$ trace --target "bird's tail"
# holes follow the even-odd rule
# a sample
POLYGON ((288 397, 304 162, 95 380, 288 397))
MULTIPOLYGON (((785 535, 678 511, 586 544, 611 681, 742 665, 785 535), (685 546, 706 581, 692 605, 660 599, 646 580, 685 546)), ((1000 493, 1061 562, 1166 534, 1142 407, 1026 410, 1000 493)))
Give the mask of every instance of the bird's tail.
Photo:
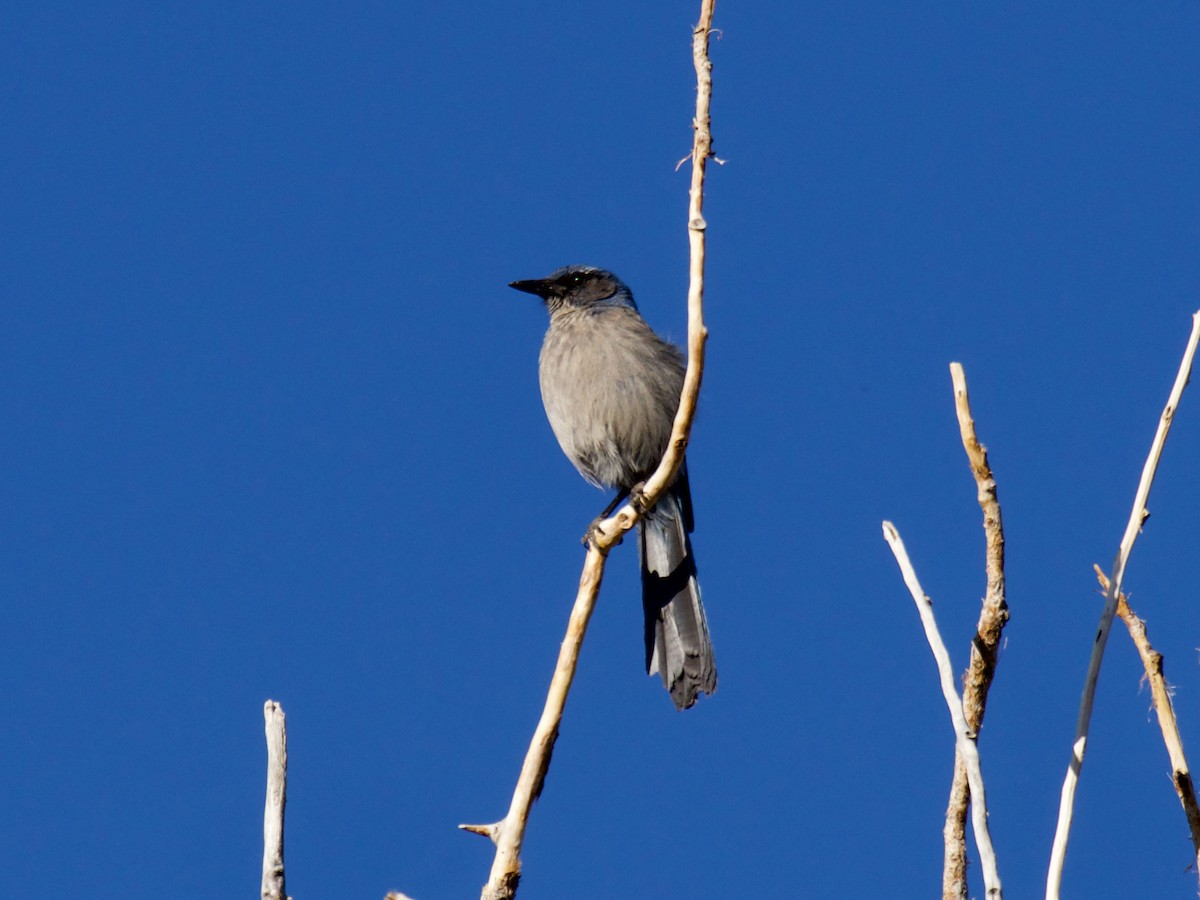
POLYGON ((700 693, 711 694, 716 690, 717 675, 714 654, 696 575, 696 568, 688 536, 692 528, 690 496, 685 472, 638 526, 645 623, 646 666, 648 674, 659 673, 678 710, 692 707, 700 693))

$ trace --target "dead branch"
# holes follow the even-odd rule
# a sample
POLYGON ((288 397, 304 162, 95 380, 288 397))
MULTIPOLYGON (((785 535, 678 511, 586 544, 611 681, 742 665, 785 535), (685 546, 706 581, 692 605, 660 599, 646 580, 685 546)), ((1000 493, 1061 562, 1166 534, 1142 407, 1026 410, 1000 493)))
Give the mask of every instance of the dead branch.
POLYGON ((712 151, 710 109, 712 82, 708 50, 715 0, 702 0, 700 20, 693 32, 693 59, 697 77, 697 91, 688 222, 690 253, 688 305, 688 357, 682 394, 670 441, 660 465, 644 485, 641 495, 593 530, 576 597, 544 708, 525 758, 507 815, 499 822, 488 825, 464 825, 460 828, 490 837, 497 847, 488 881, 482 889, 481 900, 509 900, 515 896, 520 876, 520 853, 530 809, 541 792, 585 633, 598 595, 608 552, 673 483, 687 447, 701 384, 707 331, 703 322, 703 298, 706 224, 702 214, 705 168, 712 151))
POLYGON ((284 816, 286 801, 286 776, 287 760, 285 715, 280 704, 268 699, 264 705, 265 733, 268 753, 267 784, 264 817, 264 851, 262 869, 261 895, 264 900, 287 900, 284 865, 284 816))
POLYGON ((1058 900, 1073 811, 1073 801, 1086 750, 1088 733, 1102 658, 1118 603, 1126 565, 1142 524, 1149 515, 1146 504, 1160 457, 1182 393, 1187 384, 1200 335, 1200 310, 1193 315, 1192 330, 1172 389, 1162 414, 1139 482, 1130 516, 1114 562, 1093 646, 1080 705, 1070 761, 1061 792, 1059 813, 1047 878, 1046 900, 1058 900))
POLYGON ((951 718, 956 740, 956 755, 961 757, 965 765, 971 796, 972 823, 983 871, 987 900, 1002 900, 1002 890, 997 863, 988 828, 986 799, 979 755, 975 735, 968 730, 961 700, 954 685, 952 665, 936 624, 931 601, 920 586, 917 576, 896 528, 890 521, 883 521, 883 533, 896 558, 919 613, 927 638, 936 661, 942 690, 951 718))
MULTIPOLYGON (((1163 656, 1150 645, 1144 620, 1140 619, 1129 606, 1125 595, 1119 592, 1117 614, 1126 625, 1143 663, 1157 717, 1172 768, 1172 782, 1183 808, 1188 824, 1195 854, 1193 863, 1200 876, 1200 811, 1171 700, 1170 693, 1163 672, 1163 656)), ((1109 580, 1098 566, 1094 566, 1102 590, 1108 593, 1109 580)))
MULTIPOLYGON (((963 711, 969 734, 978 736, 985 715, 988 692, 994 676, 1002 631, 1009 618, 1005 592, 1004 557, 1005 542, 996 484, 988 459, 986 449, 977 439, 963 367, 956 362, 950 365, 960 434, 977 487, 977 498, 982 511, 985 536, 987 588, 971 649, 969 665, 963 676, 963 711)), ((967 900, 968 890, 966 871, 966 823, 971 796, 965 763, 957 749, 944 830, 943 900, 967 900)))

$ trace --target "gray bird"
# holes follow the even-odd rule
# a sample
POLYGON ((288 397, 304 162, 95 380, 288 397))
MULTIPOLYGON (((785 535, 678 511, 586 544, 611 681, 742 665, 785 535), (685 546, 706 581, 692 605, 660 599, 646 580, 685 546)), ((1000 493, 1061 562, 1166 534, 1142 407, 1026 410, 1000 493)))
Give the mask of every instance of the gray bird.
MULTIPOLYGON (((655 470, 668 444, 684 378, 684 358, 679 348, 660 339, 641 317, 629 288, 609 271, 578 265, 561 268, 542 279, 511 282, 510 287, 541 297, 549 313, 549 324, 538 361, 542 399, 551 426, 566 456, 590 484, 619 491, 608 513, 655 470)), ((637 526, 642 580, 647 674, 659 673, 677 709, 692 707, 700 693, 714 693, 717 680, 715 661, 689 539, 694 526, 686 465, 670 488, 637 526)))

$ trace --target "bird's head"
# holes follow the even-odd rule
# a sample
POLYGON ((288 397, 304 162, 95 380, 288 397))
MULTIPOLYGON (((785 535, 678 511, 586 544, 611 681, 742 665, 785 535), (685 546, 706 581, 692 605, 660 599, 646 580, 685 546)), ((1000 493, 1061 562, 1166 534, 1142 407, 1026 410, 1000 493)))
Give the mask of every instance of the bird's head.
POLYGON ((542 279, 517 281, 511 282, 509 287, 541 297, 551 313, 570 308, 588 308, 602 306, 624 306, 637 309, 631 291, 617 276, 605 270, 583 265, 571 265, 559 269, 542 279))

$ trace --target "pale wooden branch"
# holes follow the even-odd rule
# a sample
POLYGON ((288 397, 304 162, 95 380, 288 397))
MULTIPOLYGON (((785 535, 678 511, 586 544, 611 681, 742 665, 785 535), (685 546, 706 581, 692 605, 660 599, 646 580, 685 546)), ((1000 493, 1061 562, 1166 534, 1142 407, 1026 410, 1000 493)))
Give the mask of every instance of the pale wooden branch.
POLYGON ((688 357, 682 393, 670 441, 659 466, 632 500, 592 531, 575 601, 544 707, 525 758, 507 815, 499 822, 488 825, 463 825, 459 828, 489 837, 497 847, 489 877, 481 892, 481 900, 508 900, 515 896, 520 877, 520 854, 530 809, 541 792, 585 633, 598 595, 607 554, 655 503, 672 483, 683 461, 701 385, 707 330, 703 323, 703 298, 706 224, 702 214, 705 167, 711 152, 710 108, 712 84, 708 47, 715 0, 702 0, 700 20, 693 32, 693 59, 697 75, 697 90, 692 173, 688 213, 690 253, 688 307, 688 357))
POLYGON ((286 801, 286 776, 287 760, 285 715, 279 703, 269 700, 264 703, 265 732, 268 754, 266 798, 264 816, 264 851, 262 869, 261 895, 264 900, 287 900, 284 865, 284 816, 286 801))
MULTIPOLYGON (((982 511, 985 536, 987 588, 971 649, 969 665, 963 676, 963 711, 969 735, 978 735, 985 715, 988 691, 994 676, 1002 631, 1009 617, 1005 594, 1004 555, 1005 541, 995 479, 989 464, 986 449, 978 440, 970 407, 965 375, 961 364, 955 362, 950 365, 960 435, 977 487, 977 498, 982 511)), ((966 765, 957 749, 944 830, 943 900, 966 900, 968 893, 966 870, 966 821, 971 800, 966 765)))
POLYGON ((488 881, 481 892, 481 900, 498 900, 515 897, 520 875, 520 852, 532 804, 541 793, 568 693, 574 677, 586 629, 594 608, 604 571, 605 553, 593 545, 588 550, 575 603, 572 610, 543 711, 524 761, 508 812, 504 819, 491 825, 459 825, 462 829, 490 837, 497 847, 488 881))
POLYGON ((1078 716, 1071 758, 1061 791, 1059 814, 1053 842, 1046 886, 1046 900, 1058 900, 1073 811, 1074 797, 1086 750, 1089 726, 1102 659, 1117 606, 1127 562, 1141 527, 1149 514, 1146 504, 1161 453, 1183 391, 1187 384, 1200 335, 1200 310, 1193 315, 1192 330, 1175 381, 1159 422, 1139 483, 1131 513, 1113 565, 1087 671, 1078 716))
POLYGON ((708 51, 716 0, 701 0, 700 20, 693 30, 693 60, 697 81, 692 168, 688 213, 689 257, 688 328, 688 357, 681 402, 674 420, 671 440, 659 466, 643 487, 643 509, 650 508, 672 483, 683 461, 697 404, 702 376, 707 333, 703 318, 706 222, 703 216, 704 184, 707 161, 712 155, 712 143, 710 109, 712 90, 712 66, 708 51))
POLYGON ((953 672, 948 652, 940 636, 929 597, 924 593, 896 528, 890 521, 883 521, 883 535, 892 550, 918 610, 927 638, 936 661, 943 695, 950 713, 956 740, 956 753, 964 762, 971 794, 972 823, 984 878, 987 900, 1002 900, 1002 890, 996 858, 988 827, 986 799, 979 755, 975 735, 968 730, 962 702, 954 685, 953 672))
MULTIPOLYGON (((1163 656, 1150 645, 1145 623, 1129 606, 1124 593, 1118 593, 1117 614, 1126 625, 1143 663, 1157 717, 1172 768, 1172 782, 1183 808, 1188 824, 1194 851, 1193 867, 1200 876, 1200 811, 1171 700, 1171 696, 1163 672, 1163 656)), ((1103 590, 1107 593, 1110 581, 1098 566, 1094 566, 1097 576, 1103 590)))

